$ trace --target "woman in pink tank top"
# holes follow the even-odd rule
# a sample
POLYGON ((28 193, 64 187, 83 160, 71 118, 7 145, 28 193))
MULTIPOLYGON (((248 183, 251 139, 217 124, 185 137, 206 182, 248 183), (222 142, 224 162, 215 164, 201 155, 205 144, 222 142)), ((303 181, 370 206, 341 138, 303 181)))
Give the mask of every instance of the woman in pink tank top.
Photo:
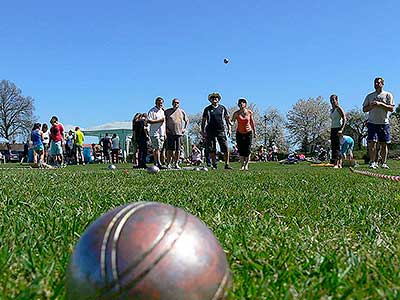
POLYGON ((236 134, 236 141, 240 158, 241 170, 248 170, 248 166, 250 157, 252 140, 253 137, 256 138, 255 126, 253 118, 253 114, 251 110, 247 109, 247 100, 244 98, 240 98, 238 101, 239 110, 235 111, 232 117, 232 122, 237 121, 238 124, 236 134))

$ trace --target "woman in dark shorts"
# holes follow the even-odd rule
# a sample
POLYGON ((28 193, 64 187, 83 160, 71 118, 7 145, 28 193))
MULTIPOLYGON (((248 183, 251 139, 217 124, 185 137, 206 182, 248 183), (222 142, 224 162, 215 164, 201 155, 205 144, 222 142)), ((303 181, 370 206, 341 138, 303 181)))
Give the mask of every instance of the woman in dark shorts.
POLYGON ((237 121, 238 124, 236 134, 236 141, 238 149, 240 160, 241 166, 241 170, 248 170, 248 167, 251 150, 252 138, 256 136, 254 119, 253 118, 253 112, 247 108, 247 100, 244 98, 240 98, 238 101, 239 110, 235 111, 232 117, 231 121, 233 122, 237 121))

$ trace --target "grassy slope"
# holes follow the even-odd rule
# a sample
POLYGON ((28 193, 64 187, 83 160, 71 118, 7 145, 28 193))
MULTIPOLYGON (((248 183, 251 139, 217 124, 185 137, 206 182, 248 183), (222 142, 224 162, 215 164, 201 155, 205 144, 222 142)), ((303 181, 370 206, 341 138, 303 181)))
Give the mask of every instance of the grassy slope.
MULTIPOLYGON (((400 212, 399 197, 400 183, 353 174, 348 169, 336 170, 328 168, 310 167, 307 163, 296 165, 252 164, 250 172, 232 171, 187 172, 169 171, 154 175, 139 171, 122 172, 123 166, 114 171, 108 171, 105 166, 70 167, 57 170, 0 170, 0 299, 63 299, 65 270, 71 252, 80 235, 91 222, 108 210, 122 204, 141 200, 165 202, 183 208, 202 219, 213 231, 226 251, 233 274, 232 299, 318 299, 341 298, 370 299, 382 298, 395 299, 400 297, 400 212)), ((400 174, 400 163, 391 162, 392 168, 385 174, 400 174)))

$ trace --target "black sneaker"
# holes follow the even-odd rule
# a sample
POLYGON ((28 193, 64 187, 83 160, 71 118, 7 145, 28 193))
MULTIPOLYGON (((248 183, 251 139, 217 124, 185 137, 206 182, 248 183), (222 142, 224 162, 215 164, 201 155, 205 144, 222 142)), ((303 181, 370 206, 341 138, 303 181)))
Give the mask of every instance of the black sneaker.
POLYGON ((213 163, 215 164, 212 164, 212 169, 217 169, 218 167, 217 163, 213 163))
POLYGON ((228 164, 226 164, 224 168, 224 169, 228 170, 232 170, 233 168, 228 164))

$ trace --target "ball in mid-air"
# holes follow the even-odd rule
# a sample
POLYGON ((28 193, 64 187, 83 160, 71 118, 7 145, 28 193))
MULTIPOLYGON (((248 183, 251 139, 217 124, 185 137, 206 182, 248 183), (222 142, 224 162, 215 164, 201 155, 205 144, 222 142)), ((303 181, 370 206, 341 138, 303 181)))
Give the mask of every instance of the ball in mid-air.
POLYGON ((224 58, 223 62, 224 60, 224 64, 228 64, 229 63, 229 59, 228 58, 224 58))
POLYGON ((109 170, 116 170, 116 166, 114 164, 110 164, 108 167, 109 170))
POLYGON ((221 300, 226 298, 227 291, 231 283, 231 275, 224 251, 209 228, 197 218, 181 209, 173 206, 154 202, 138 202, 119 207, 106 213, 91 224, 79 240, 72 254, 67 272, 66 293, 68 300, 132 300, 152 300, 156 299, 171 300, 181 299, 200 300, 221 300))
POLYGON ((160 172, 160 168, 155 165, 153 165, 151 166, 146 169, 148 173, 153 174, 159 173, 160 172))

